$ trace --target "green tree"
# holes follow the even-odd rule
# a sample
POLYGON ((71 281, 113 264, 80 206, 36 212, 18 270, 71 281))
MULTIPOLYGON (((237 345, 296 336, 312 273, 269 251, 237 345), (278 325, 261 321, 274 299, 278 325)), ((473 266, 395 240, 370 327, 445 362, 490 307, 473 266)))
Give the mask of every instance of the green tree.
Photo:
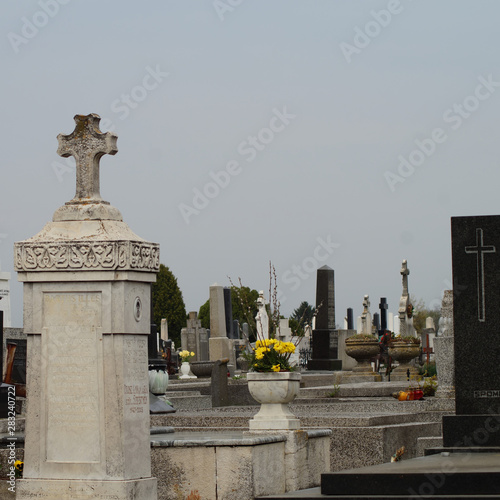
POLYGON ((209 329, 210 327, 210 301, 208 300, 199 308, 198 318, 201 322, 201 327, 204 328, 209 329))
POLYGON ((312 321, 314 314, 315 308, 306 301, 302 301, 298 308, 293 311, 290 317, 289 325, 293 332, 294 332, 298 335, 304 335, 304 326, 307 324, 312 326, 312 321))
POLYGON ((417 333, 421 333, 426 326, 426 317, 433 317, 435 327, 437 331, 439 325, 440 313, 439 309, 428 309, 425 304, 424 300, 411 296, 410 297, 410 301, 414 308, 413 313, 413 324, 415 329, 417 333))
POLYGON ((173 340, 176 346, 180 346, 180 337, 181 329, 186 326, 186 311, 182 293, 178 286, 177 279, 166 265, 160 264, 160 268, 158 273, 156 282, 152 286, 153 314, 153 319, 158 328, 161 324, 161 319, 166 317, 168 324, 169 338, 173 340))

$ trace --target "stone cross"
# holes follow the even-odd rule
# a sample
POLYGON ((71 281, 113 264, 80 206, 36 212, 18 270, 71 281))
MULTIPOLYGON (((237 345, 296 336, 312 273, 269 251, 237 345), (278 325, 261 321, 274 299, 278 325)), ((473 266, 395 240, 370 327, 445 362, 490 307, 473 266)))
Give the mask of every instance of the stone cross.
POLYGON ((408 296, 408 276, 410 273, 410 271, 407 266, 407 260, 403 260, 402 264, 402 268, 400 272, 402 276, 403 292, 403 296, 408 296))
POLYGON ((364 295, 363 304, 363 312, 361 316, 361 333, 368 334, 372 334, 372 322, 371 315, 369 310, 370 306, 370 301, 368 295, 364 295))
POLYGON ((100 158, 105 154, 113 155, 117 153, 117 136, 110 132, 102 133, 99 128, 100 117, 96 114, 76 115, 74 119, 76 123, 75 131, 68 135, 59 134, 57 137, 59 144, 57 152, 62 157, 74 156, 76 161, 76 193, 72 203, 81 203, 81 201, 102 203, 103 201, 100 195, 99 174, 99 166, 100 158))
POLYGON ((408 276, 410 272, 407 265, 407 261, 406 259, 402 261, 402 267, 400 271, 402 278, 403 291, 401 296, 398 310, 400 321, 400 329, 399 334, 402 336, 415 336, 415 331, 413 325, 413 318, 409 316, 409 310, 411 306, 408 290, 408 276))

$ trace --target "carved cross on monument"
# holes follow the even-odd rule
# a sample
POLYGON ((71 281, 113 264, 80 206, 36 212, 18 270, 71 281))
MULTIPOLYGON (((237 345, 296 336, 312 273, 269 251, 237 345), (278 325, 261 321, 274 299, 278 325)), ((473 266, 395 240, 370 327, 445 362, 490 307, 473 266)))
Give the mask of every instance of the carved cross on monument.
POLYGON ((479 322, 485 322, 485 294, 484 271, 484 253, 496 253, 496 247, 491 245, 487 246, 484 246, 483 241, 483 232, 482 228, 476 228, 476 246, 465 246, 465 253, 470 254, 477 254, 477 282, 478 304, 478 318, 479 322))
POLYGON ((408 276, 410 273, 410 271, 407 266, 407 260, 403 260, 402 264, 402 268, 400 272, 402 276, 403 292, 403 296, 408 296, 408 276))
POLYGON ((99 128, 100 117, 96 114, 76 115, 74 119, 76 123, 75 130, 69 135, 58 134, 57 138, 59 143, 57 153, 63 157, 74 156, 76 161, 76 193, 74 199, 68 203, 77 204, 84 202, 105 203, 100 196, 99 167, 100 158, 105 154, 113 155, 117 153, 117 136, 110 132, 102 133, 99 128))

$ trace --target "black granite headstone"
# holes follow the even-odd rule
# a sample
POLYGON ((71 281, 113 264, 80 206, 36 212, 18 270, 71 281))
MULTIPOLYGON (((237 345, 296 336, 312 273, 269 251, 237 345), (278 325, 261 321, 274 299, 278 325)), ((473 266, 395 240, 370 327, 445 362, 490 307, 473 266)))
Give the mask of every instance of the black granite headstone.
POLYGON ((380 329, 380 317, 378 313, 374 313, 373 318, 373 326, 375 326, 375 330, 377 333, 380 329))
POLYGON ((498 335, 500 319, 500 216, 474 216, 451 218, 452 240, 453 289, 460 291, 455 293, 453 305, 454 330, 456 415, 443 418, 443 430, 444 446, 500 446, 500 430, 497 422, 500 418, 500 343, 498 335))
POLYGON ((231 294, 231 290, 229 287, 225 287, 223 291, 224 299, 225 320, 226 330, 226 334, 229 339, 233 339, 237 338, 233 329, 233 320, 232 309, 231 294))
POLYGON ((379 308, 380 312, 380 330, 384 332, 387 328, 387 312, 388 308, 387 299, 383 296, 380 300, 379 308))
POLYGON ((353 313, 353 309, 352 308, 348 308, 347 311, 347 329, 350 330, 354 329, 353 313))
POLYGON ((317 270, 316 301, 316 307, 320 306, 316 318, 315 328, 312 333, 312 359, 309 360, 307 366, 308 370, 326 370, 333 371, 342 369, 342 361, 338 359, 338 335, 335 329, 335 300, 334 277, 334 270, 327 266, 324 266, 317 270))

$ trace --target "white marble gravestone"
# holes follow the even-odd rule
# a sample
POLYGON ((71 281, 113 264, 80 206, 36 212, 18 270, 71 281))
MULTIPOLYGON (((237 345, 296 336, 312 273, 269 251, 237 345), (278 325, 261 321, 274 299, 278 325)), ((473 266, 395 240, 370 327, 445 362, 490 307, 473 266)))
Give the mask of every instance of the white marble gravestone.
POLYGON ((359 333, 370 335, 373 333, 372 324, 372 319, 371 314, 369 310, 370 306, 369 296, 364 294, 363 305, 363 312, 361 316, 361 332, 359 333))
POLYGON ((10 284, 9 282, 11 277, 10 273, 6 272, 0 272, 0 310, 4 311, 4 316, 3 327, 11 327, 11 315, 10 292, 10 284))
POLYGON ((408 289, 408 276, 410 272, 407 265, 407 261, 403 260, 400 272, 402 276, 402 283, 403 289, 399 304, 398 312, 399 318, 399 335, 403 336, 417 336, 413 324, 413 310, 408 289))
POLYGON ((266 303, 263 291, 260 291, 257 301, 258 312, 255 318, 256 323, 257 335, 258 340, 269 339, 269 318, 266 309, 266 303))
POLYGON ((224 302, 224 288, 216 283, 210 287, 209 295, 210 303, 210 327, 209 350, 210 361, 215 361, 228 358, 230 364, 235 365, 235 358, 234 351, 231 340, 227 336, 224 302))
POLYGON ((75 197, 55 212, 53 219, 35 236, 15 244, 15 266, 20 281, 24 283, 24 330, 27 335, 27 405, 24 478, 18 482, 17 499, 80 499, 149 500, 157 498, 156 479, 151 477, 147 339, 150 329, 150 287, 159 268, 159 245, 145 241, 131 231, 118 210, 102 199, 99 193, 99 161, 103 154, 116 154, 116 135, 99 131, 99 116, 93 114, 86 116, 75 115, 76 128, 71 135, 58 135, 60 155, 76 157, 77 186, 75 197))

